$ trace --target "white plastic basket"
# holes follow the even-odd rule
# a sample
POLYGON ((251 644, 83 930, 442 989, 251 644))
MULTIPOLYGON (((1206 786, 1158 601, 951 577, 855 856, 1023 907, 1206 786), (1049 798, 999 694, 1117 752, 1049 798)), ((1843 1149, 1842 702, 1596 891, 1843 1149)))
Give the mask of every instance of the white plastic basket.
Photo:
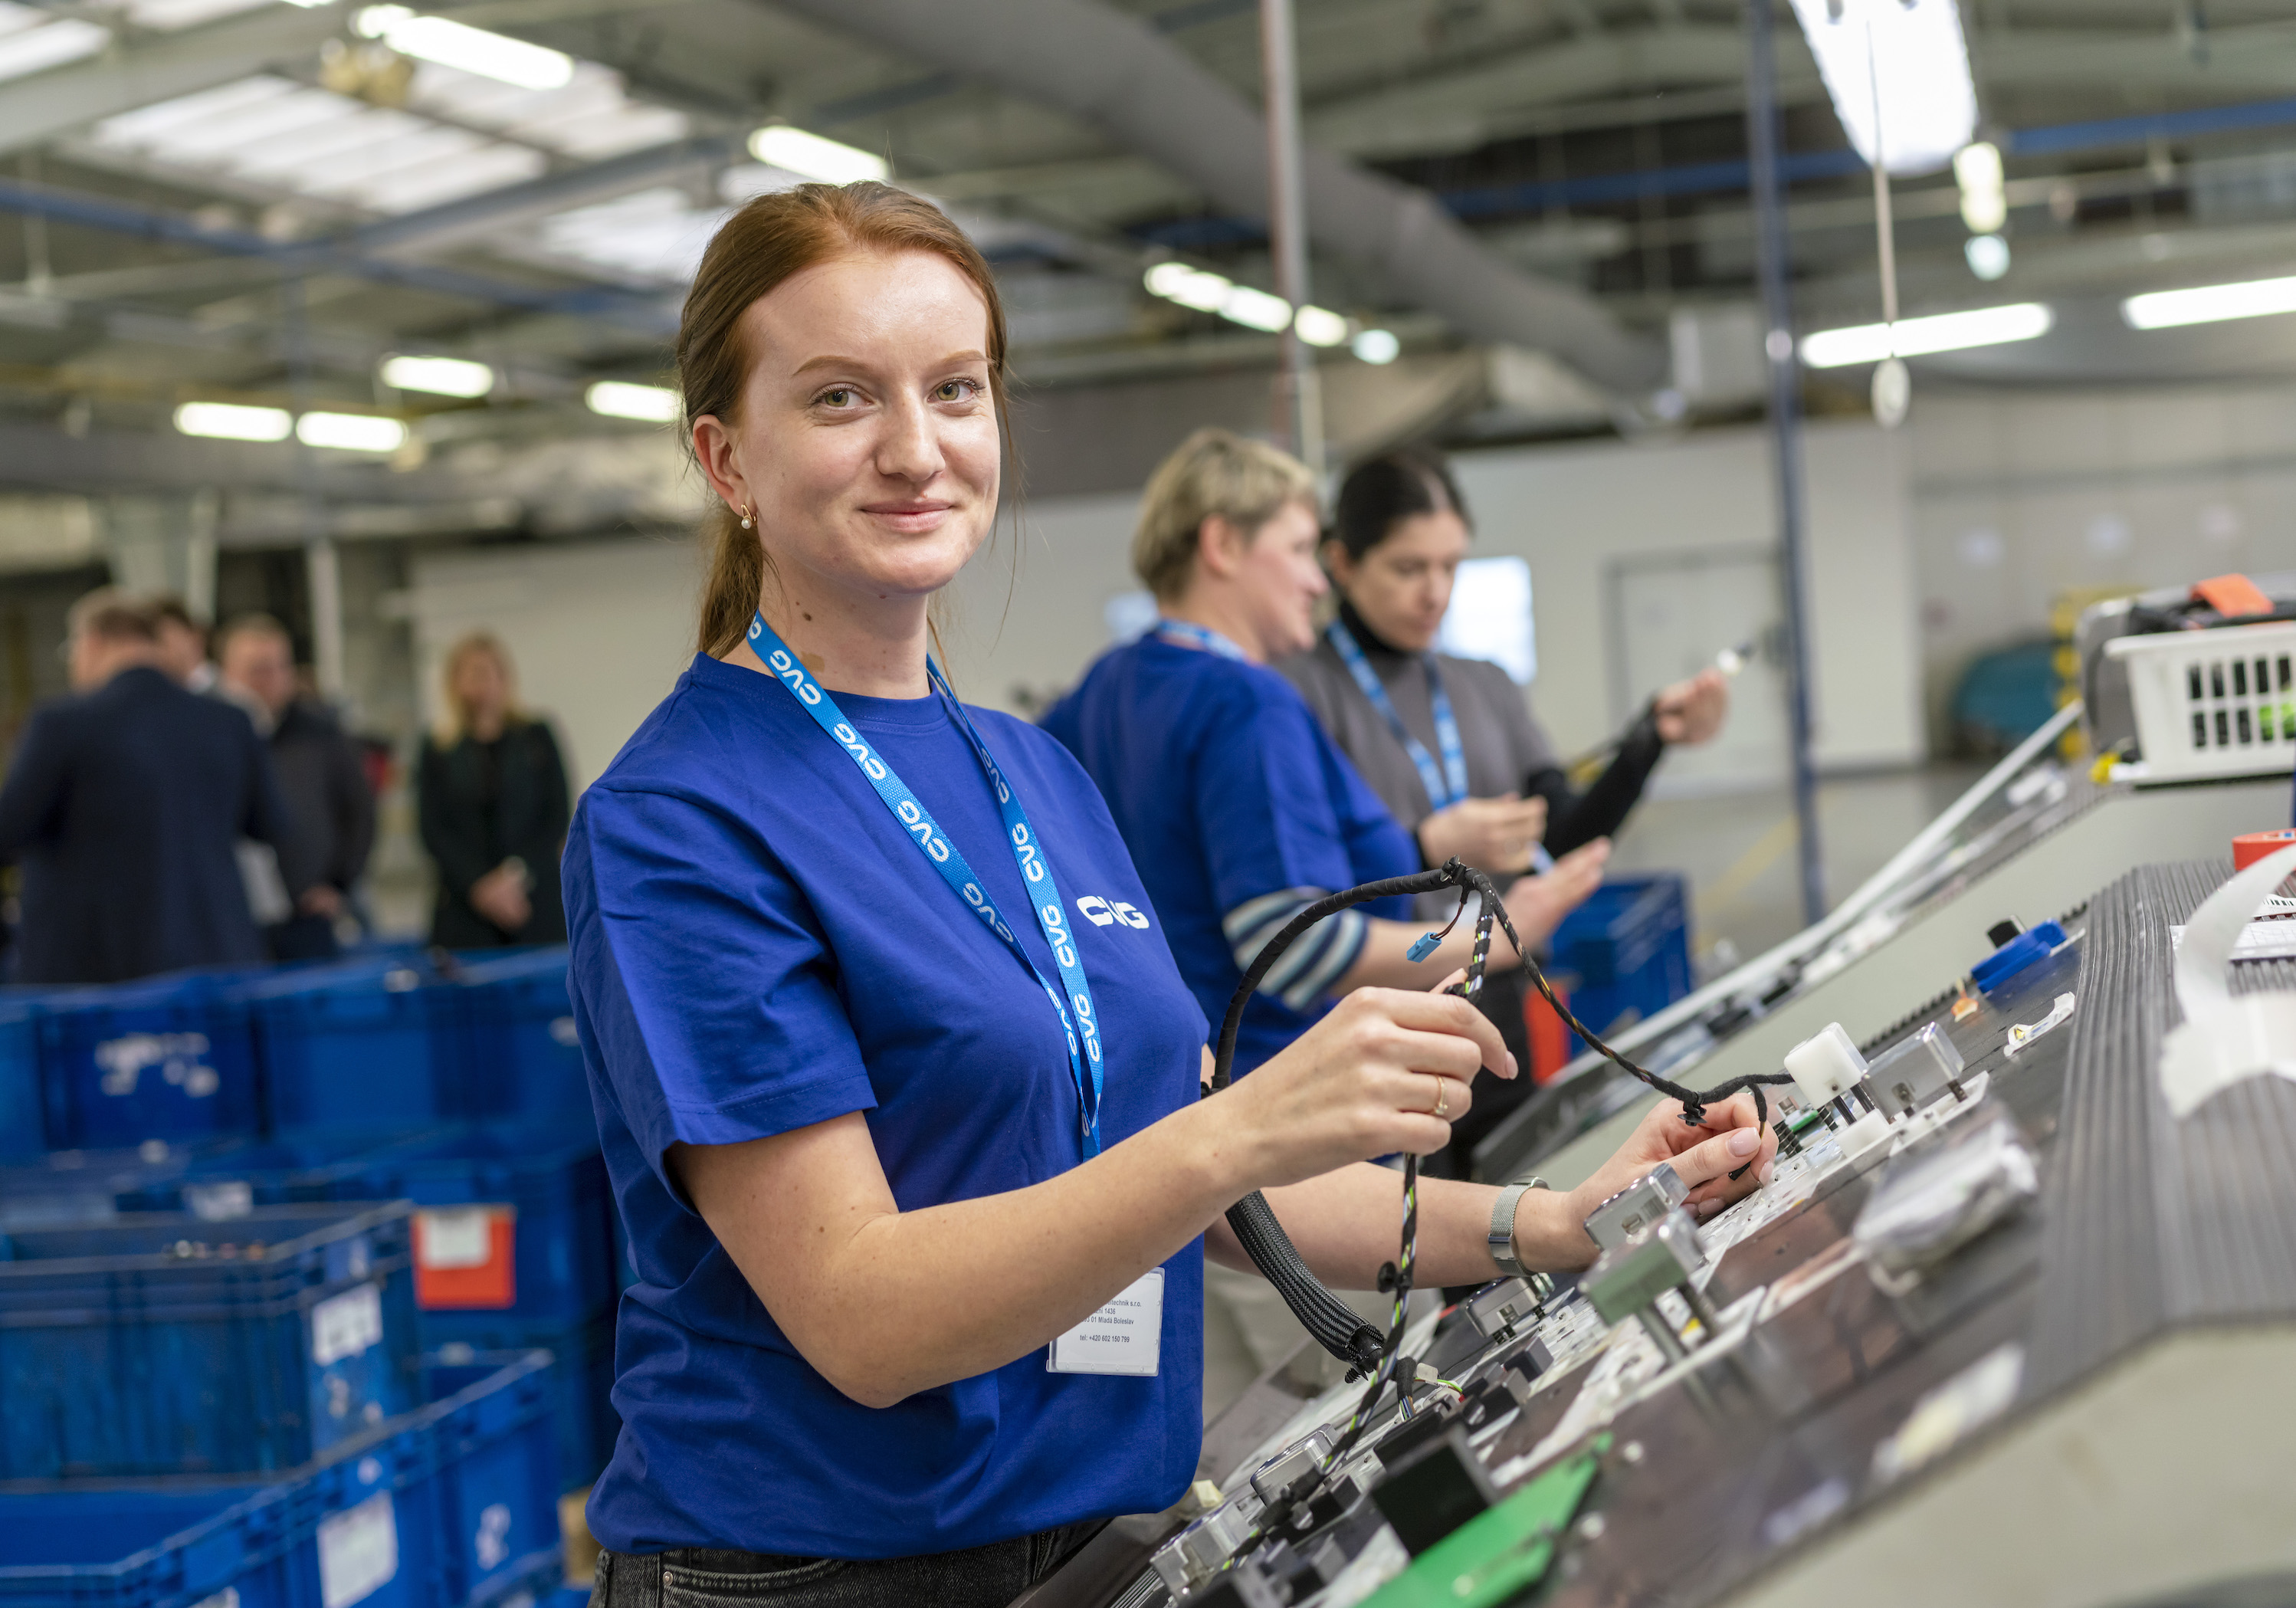
POLYGON ((2104 652, 2127 667, 2142 764, 2138 778, 2151 782, 2286 773, 2296 764, 2296 620, 2119 637, 2106 643, 2104 652))

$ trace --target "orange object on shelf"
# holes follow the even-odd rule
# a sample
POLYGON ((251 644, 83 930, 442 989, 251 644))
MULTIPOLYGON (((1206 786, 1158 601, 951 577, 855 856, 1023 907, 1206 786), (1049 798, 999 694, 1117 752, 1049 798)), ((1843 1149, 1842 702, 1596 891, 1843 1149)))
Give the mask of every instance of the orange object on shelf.
MULTIPOLYGON (((1542 1087, 1554 1080, 1573 1057, 1573 1034, 1542 996, 1533 989, 1526 991, 1523 1010, 1524 1024, 1531 1057, 1530 1074, 1534 1085, 1542 1087)), ((1555 994, 1568 1005, 1569 991, 1555 984, 1555 994)))
POLYGON ((2276 605, 2246 575, 2235 573, 2209 578, 2194 584, 2192 595, 2227 619, 2273 613, 2276 605))
POLYGON ((2270 854, 2296 843, 2296 830, 2281 830, 2240 834, 2234 838, 2232 846, 2235 872, 2245 869, 2270 854))

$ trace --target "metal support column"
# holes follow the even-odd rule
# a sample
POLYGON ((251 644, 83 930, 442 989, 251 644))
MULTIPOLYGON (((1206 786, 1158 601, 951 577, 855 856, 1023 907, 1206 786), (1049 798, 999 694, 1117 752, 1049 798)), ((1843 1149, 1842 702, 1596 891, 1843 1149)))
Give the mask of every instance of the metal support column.
POLYGON ((304 280, 290 276, 282 284, 291 396, 299 427, 298 457, 315 677, 321 697, 332 702, 340 701, 345 691, 343 616, 339 561, 318 478, 318 466, 312 446, 299 440, 299 423, 310 402, 312 362, 304 280))
POLYGON ((1800 882, 1804 920, 1814 924, 1824 915, 1825 905, 1812 751, 1806 513, 1798 365, 1789 283, 1790 249, 1781 179, 1772 0, 1749 0, 1747 126, 1769 390, 1772 455, 1778 516, 1787 644, 1792 792, 1798 834, 1800 882))
MULTIPOLYGON (((1275 291, 1296 311, 1309 297, 1304 189, 1301 168, 1295 37, 1291 0, 1260 0, 1265 113, 1269 182, 1269 222, 1275 291)), ((1282 331, 1274 406, 1276 432, 1282 443, 1320 475, 1324 469, 1323 423, 1318 379, 1313 359, 1296 332, 1296 322, 1282 331)))

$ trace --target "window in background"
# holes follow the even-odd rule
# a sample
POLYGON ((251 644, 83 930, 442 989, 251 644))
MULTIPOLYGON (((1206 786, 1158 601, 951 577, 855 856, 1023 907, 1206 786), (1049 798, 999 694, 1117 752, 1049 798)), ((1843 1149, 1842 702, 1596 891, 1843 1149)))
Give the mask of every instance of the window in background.
POLYGON ((1439 628, 1436 648, 1456 657, 1489 660, 1499 664, 1519 685, 1528 686, 1538 673, 1531 576, 1527 560, 1513 556, 1466 559, 1459 567, 1449 608, 1439 628))

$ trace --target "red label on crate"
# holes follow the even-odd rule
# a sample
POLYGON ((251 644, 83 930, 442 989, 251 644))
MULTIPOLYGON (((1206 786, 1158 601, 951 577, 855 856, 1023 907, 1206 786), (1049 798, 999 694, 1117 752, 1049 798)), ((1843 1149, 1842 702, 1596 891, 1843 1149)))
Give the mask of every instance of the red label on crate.
POLYGON ((503 1309, 515 1302, 514 1208, 504 1203, 418 1210, 414 1215, 413 1233, 417 1302, 424 1309, 503 1309))

